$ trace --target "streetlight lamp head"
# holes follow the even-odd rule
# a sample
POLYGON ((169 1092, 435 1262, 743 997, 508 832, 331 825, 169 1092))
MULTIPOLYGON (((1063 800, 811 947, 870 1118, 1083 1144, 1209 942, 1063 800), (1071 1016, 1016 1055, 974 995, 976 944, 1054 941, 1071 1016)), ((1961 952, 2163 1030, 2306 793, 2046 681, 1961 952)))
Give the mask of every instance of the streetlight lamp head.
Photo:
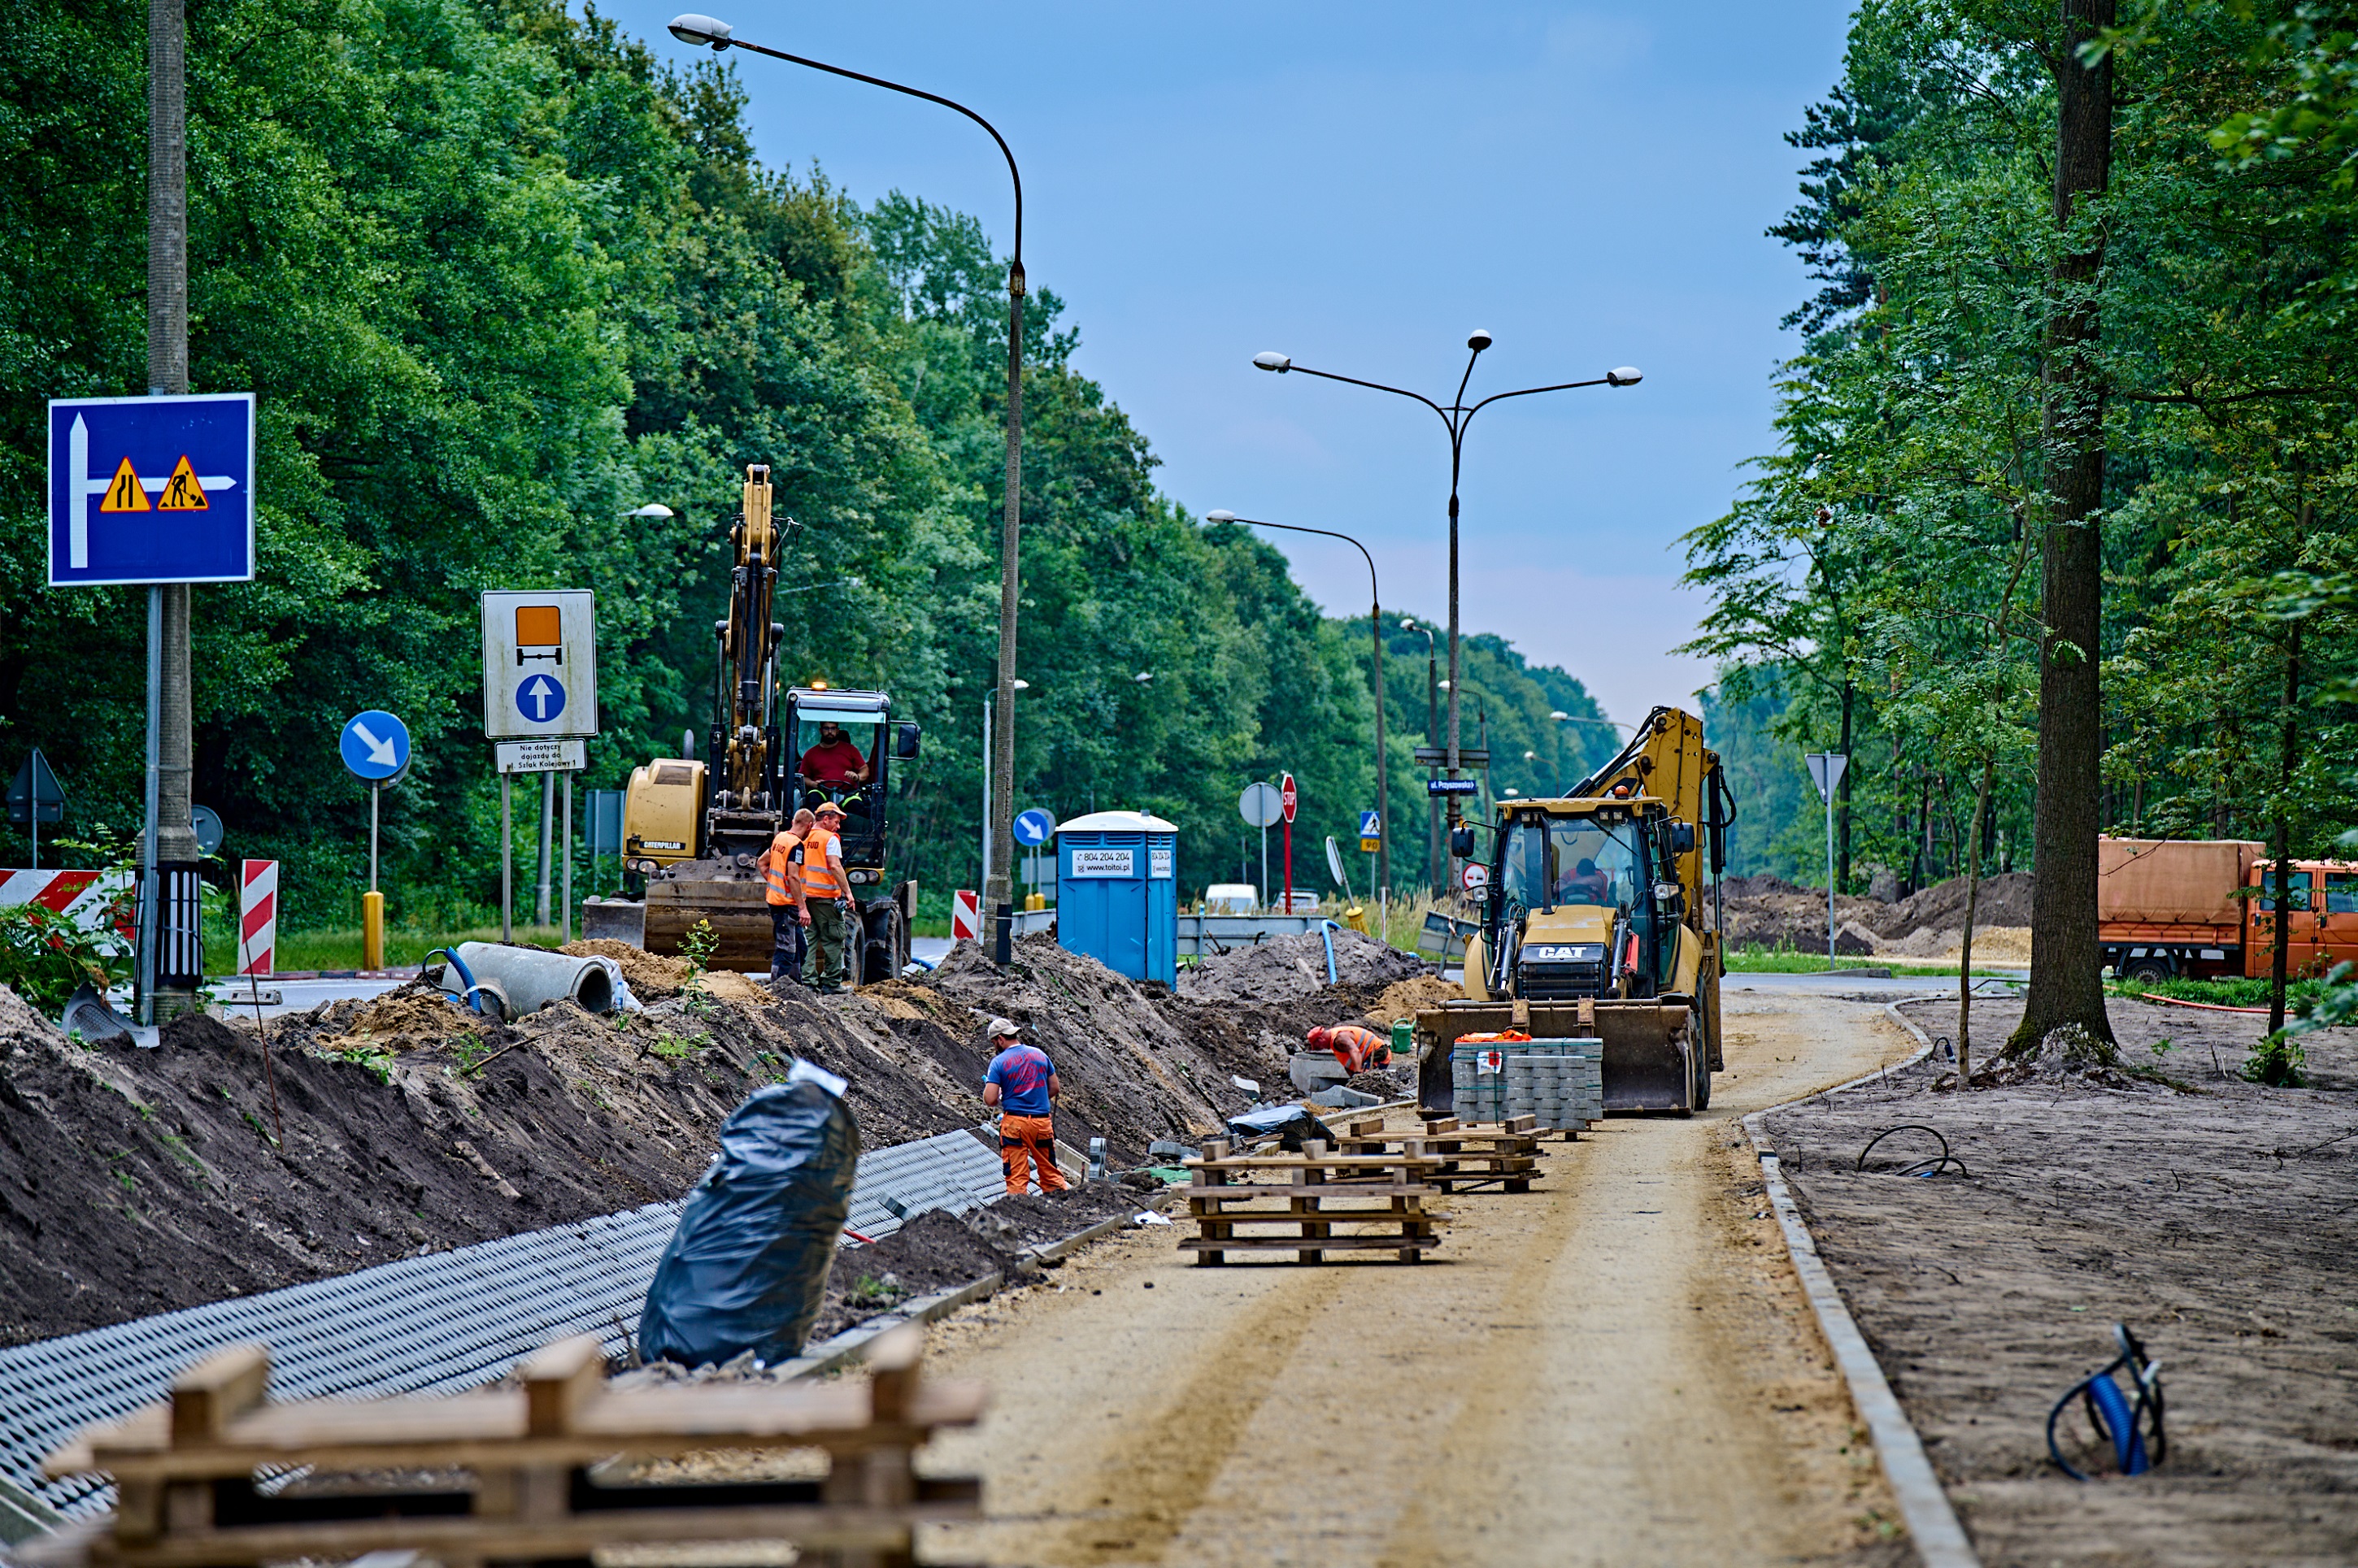
POLYGON ((1467 344, 1469 350, 1477 354, 1491 346, 1493 341, 1492 335, 1486 330, 1476 330, 1468 336, 1467 344))
POLYGON ((1238 514, 1226 509, 1210 511, 1206 515, 1206 521, 1213 523, 1232 523, 1238 521, 1238 514))
POLYGON ((650 503, 636 509, 627 512, 623 515, 633 517, 654 519, 667 519, 676 515, 673 510, 660 503, 650 503))
POLYGON ((729 25, 716 18, 700 14, 687 13, 676 17, 667 25, 669 33, 683 43, 708 45, 717 51, 727 50, 733 39, 733 32, 729 25))
POLYGON ((1548 716, 1552 720, 1562 721, 1569 719, 1572 716, 1562 710, 1552 710, 1548 716))
POLYGON ((1141 671, 1133 677, 1135 682, 1141 684, 1150 683, 1154 677, 1152 672, 1147 671, 1141 671))
POLYGON ((1253 364, 1261 370, 1283 373, 1291 369, 1290 356, 1275 351, 1261 351, 1253 357, 1253 364))
POLYGON ((1010 682, 1011 689, 1014 691, 1021 691, 1029 689, 1030 682, 1018 678, 1010 682))
POLYGON ((1609 384, 1617 387, 1635 385, 1642 380, 1641 371, 1635 366, 1624 366, 1609 371, 1606 378, 1609 384))

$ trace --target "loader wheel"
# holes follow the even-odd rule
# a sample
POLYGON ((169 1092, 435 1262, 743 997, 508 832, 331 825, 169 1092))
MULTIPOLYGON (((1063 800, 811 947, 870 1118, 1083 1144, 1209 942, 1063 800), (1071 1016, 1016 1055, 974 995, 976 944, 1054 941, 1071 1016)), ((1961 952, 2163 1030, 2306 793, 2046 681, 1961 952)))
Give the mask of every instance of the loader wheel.
POLYGON ((881 902, 862 912, 861 968, 872 983, 897 978, 904 960, 903 955, 906 946, 901 910, 895 903, 881 902))

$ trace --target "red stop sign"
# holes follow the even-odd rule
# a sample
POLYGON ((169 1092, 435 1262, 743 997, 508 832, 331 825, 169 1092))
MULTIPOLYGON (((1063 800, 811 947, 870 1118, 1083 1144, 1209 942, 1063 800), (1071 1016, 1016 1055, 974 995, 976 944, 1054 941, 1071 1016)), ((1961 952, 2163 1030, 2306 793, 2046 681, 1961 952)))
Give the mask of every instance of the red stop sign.
POLYGON ((1282 775, 1281 787, 1281 802, 1284 820, 1289 823, 1295 820, 1298 797, 1296 784, 1290 773, 1282 775))

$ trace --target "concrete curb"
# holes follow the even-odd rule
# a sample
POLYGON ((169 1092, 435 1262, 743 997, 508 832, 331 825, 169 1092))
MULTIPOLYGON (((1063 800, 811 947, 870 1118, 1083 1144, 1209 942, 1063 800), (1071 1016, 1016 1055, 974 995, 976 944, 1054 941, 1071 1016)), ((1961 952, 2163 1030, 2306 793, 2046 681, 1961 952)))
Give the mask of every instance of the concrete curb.
MULTIPOLYGON (((1746 1116, 1742 1122, 1760 1161, 1767 1193, 1787 1244, 1790 1256, 1827 1343, 1845 1379, 1855 1408, 1867 1428, 1921 1563, 1928 1568, 1980 1568, 1980 1562, 1929 1461, 1921 1442, 1846 1307, 1781 1174, 1780 1162, 1760 1123, 1775 1106, 1746 1116)), ((1892 1004, 1884 1010, 1920 1043, 1920 1049, 1900 1066, 1913 1065, 1933 1051, 1929 1037, 1892 1004)), ((1791 1104, 1882 1080, 1887 1069, 1878 1071, 1785 1104, 1791 1104)))
MULTIPOLYGON (((781 1379, 814 1377, 864 1361, 873 1341, 895 1326, 933 1322, 971 1303, 989 1298, 1003 1285, 1003 1274, 995 1272, 976 1281, 915 1299, 900 1309, 849 1327, 776 1370, 781 1379)), ((1058 1240, 1024 1249, 1018 1259, 1035 1262, 1055 1260, 1130 1223, 1129 1215, 1115 1215, 1058 1240)))

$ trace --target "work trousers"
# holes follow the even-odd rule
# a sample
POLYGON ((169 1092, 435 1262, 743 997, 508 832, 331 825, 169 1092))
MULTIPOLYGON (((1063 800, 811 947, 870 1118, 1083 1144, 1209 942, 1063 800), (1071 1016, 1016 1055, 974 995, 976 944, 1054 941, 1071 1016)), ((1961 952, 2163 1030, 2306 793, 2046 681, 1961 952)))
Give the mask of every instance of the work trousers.
POLYGON ((846 977, 846 941, 853 939, 843 906, 830 900, 813 900, 808 905, 812 918, 808 933, 808 948, 805 965, 804 979, 816 989, 840 987, 846 977))
POLYGON ((1069 1185, 1055 1162, 1053 1120, 1051 1116, 1025 1116, 1011 1114, 1003 1115, 1001 1128, 1003 1173, 1008 1195, 1020 1195, 1025 1192, 1033 1162, 1037 1162, 1039 1188, 1044 1192, 1063 1191, 1069 1185))
POLYGON ((773 945, 771 958, 770 975, 773 981, 784 975, 801 979, 805 957, 806 940, 795 906, 789 904, 769 905, 773 929, 773 945))

